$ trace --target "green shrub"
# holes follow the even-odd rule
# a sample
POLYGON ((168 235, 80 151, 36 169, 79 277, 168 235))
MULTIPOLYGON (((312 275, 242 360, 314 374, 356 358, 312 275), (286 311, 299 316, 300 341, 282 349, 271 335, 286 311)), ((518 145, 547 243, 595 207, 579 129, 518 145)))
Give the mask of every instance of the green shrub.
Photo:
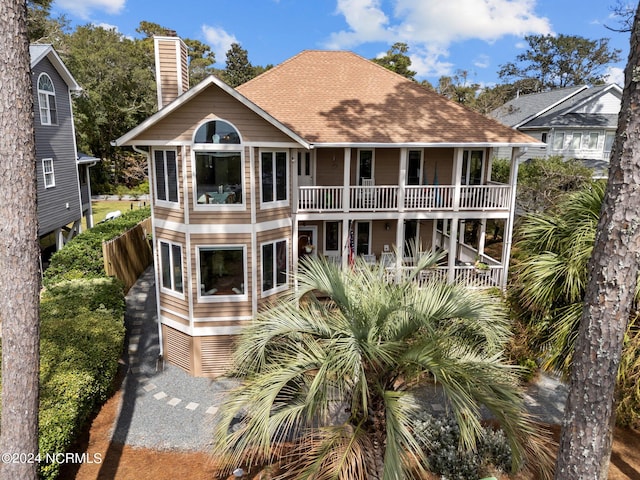
POLYGON ((476 445, 476 450, 466 451, 460 449, 460 433, 458 425, 452 416, 435 417, 425 412, 420 412, 414 420, 414 432, 416 437, 425 450, 430 470, 434 473, 441 475, 442 480, 476 480, 493 472, 491 468, 508 472, 511 468, 511 450, 506 437, 502 431, 485 428, 476 445))
POLYGON ((150 207, 130 211, 111 221, 99 224, 72 239, 64 248, 52 255, 50 264, 43 276, 43 283, 47 287, 66 280, 100 278, 105 276, 104 263, 102 252, 102 242, 110 240, 120 235, 141 221, 150 216, 150 207))
MULTIPOLYGON (((114 278, 62 282, 42 292, 41 307, 40 427, 39 436, 41 458, 46 458, 46 454, 62 453, 67 451, 90 416, 110 395, 124 341, 124 318, 125 304, 122 284, 114 278)), ((40 477, 46 479, 56 479, 60 465, 40 463, 40 477)))

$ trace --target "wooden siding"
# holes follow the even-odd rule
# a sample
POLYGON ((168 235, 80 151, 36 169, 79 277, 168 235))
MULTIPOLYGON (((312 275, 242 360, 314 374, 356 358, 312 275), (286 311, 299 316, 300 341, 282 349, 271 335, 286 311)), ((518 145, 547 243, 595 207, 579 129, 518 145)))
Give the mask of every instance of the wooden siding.
POLYGON ((34 120, 36 147, 36 160, 38 212, 38 235, 42 236, 82 218, 78 174, 76 159, 75 138, 73 132, 73 121, 68 88, 66 84, 48 59, 44 58, 32 69, 34 108, 34 120), (38 78, 41 73, 47 73, 54 84, 57 115, 57 125, 41 125, 37 88, 38 78), (55 186, 45 189, 42 162, 43 158, 53 158, 55 186))
POLYGON ((316 150, 316 185, 331 186, 336 186, 343 185, 344 157, 344 149, 336 148, 324 148, 316 150))
POLYGON ((427 184, 435 184, 434 179, 437 172, 437 183, 440 185, 444 185, 455 184, 455 179, 453 179, 454 148, 429 148, 425 149, 424 158, 424 165, 423 172, 426 173, 427 179, 427 184))
POLYGON ((375 149, 375 162, 373 175, 375 180, 375 184, 380 185, 399 185, 400 149, 391 148, 393 149, 375 149))
POLYGON ((182 92, 179 91, 177 66, 176 45, 180 40, 176 37, 175 39, 158 39, 157 44, 159 64, 160 79, 156 79, 160 85, 162 98, 162 106, 165 106, 178 97, 182 92))
POLYGON ((205 90, 132 140, 131 143, 142 145, 147 141, 170 141, 191 142, 196 129, 204 120, 222 119, 234 125, 239 131, 244 142, 292 142, 292 139, 215 85, 211 85, 205 90))

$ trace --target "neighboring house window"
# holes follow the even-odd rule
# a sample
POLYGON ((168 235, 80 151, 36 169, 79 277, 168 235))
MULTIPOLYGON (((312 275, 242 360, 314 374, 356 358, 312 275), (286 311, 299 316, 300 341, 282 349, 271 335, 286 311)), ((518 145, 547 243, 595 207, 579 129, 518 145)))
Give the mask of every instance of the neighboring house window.
POLYGON ((582 134, 578 132, 573 132, 571 147, 574 151, 580 149, 582 140, 582 134))
POLYGON ((556 150, 562 150, 564 145, 564 137, 565 137, 564 133, 559 132, 555 132, 554 134, 553 149, 556 150))
POLYGON ((47 158, 42 160, 42 164, 44 179, 44 184, 45 188, 50 188, 55 186, 55 179, 53 162, 53 158, 47 158))
POLYGON ((591 150, 595 150, 597 149, 598 139, 599 136, 597 132, 590 132, 589 135, 585 134, 583 138, 583 144, 582 148, 585 149, 591 150))
POLYGON ((198 248, 200 292, 201 297, 242 296, 246 295, 245 285, 246 281, 246 273, 245 246, 209 246, 198 248))
POLYGON ((262 245, 262 290, 263 294, 269 294, 286 289, 288 277, 288 265, 287 244, 286 240, 280 240, 272 243, 267 243, 262 245))
POLYGON ((57 125, 57 114, 55 96, 55 91, 53 83, 50 77, 46 73, 42 73, 38 79, 38 95, 40 115, 41 125, 57 125))
POLYGON ((262 203, 287 201, 288 194, 287 153, 282 151, 276 152, 261 152, 261 173, 262 179, 261 183, 262 195, 262 203))
POLYGON ((156 197, 158 201, 174 202, 178 203, 178 178, 176 152, 169 150, 167 151, 159 150, 154 151, 155 173, 156 197))
POLYGON ((179 293, 183 293, 183 279, 182 256, 182 248, 180 245, 162 241, 160 241, 160 255, 162 278, 162 288, 168 289, 179 293))
POLYGON ((605 136, 604 149, 605 152, 611 152, 613 145, 615 137, 615 133, 613 132, 606 132, 605 136))
POLYGON ((541 140, 543 143, 547 143, 547 133, 545 132, 544 131, 541 135, 541 140))
POLYGON ((224 121, 214 120, 201 125, 196 132, 194 138, 196 189, 196 200, 198 205, 241 205, 243 201, 243 192, 244 176, 240 135, 233 126, 224 121))

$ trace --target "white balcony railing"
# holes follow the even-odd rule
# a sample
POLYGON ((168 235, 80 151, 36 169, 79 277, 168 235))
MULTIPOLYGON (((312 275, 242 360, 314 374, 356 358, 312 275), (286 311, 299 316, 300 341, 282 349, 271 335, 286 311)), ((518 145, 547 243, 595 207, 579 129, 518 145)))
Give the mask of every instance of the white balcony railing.
POLYGON ((480 185, 470 186, 432 185, 404 186, 404 192, 399 192, 401 187, 380 185, 370 186, 349 186, 346 199, 343 186, 309 186, 299 187, 298 194, 298 212, 373 211, 398 211, 401 204, 399 194, 404 193, 404 201, 402 205, 404 210, 421 211, 494 210, 507 210, 510 205, 511 186, 507 185, 480 185))

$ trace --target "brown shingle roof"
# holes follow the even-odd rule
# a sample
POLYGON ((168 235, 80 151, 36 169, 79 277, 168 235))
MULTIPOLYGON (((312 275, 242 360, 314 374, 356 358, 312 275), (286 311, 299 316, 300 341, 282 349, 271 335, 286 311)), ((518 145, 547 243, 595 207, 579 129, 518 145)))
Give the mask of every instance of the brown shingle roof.
POLYGON ((496 121, 453 102, 434 92, 353 53, 341 51, 305 51, 237 88, 239 92, 306 140, 313 143, 438 143, 461 144, 509 143, 513 144, 538 143, 535 139, 503 125, 496 121))

